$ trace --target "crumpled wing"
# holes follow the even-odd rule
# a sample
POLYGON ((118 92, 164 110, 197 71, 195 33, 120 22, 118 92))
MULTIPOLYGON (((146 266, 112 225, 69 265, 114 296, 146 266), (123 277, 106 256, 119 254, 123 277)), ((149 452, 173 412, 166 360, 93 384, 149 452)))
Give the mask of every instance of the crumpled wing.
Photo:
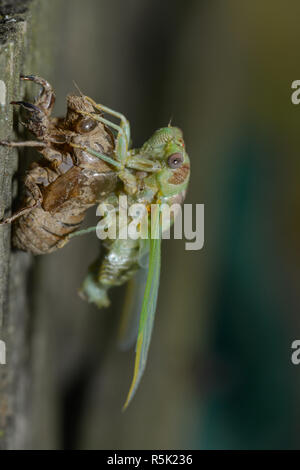
POLYGON ((137 339, 139 326, 139 321, 145 290, 148 274, 148 265, 147 268, 141 267, 135 275, 128 281, 126 291, 123 310, 118 333, 118 347, 123 351, 130 349, 135 343, 137 339))
POLYGON ((160 208, 158 204, 153 213, 153 231, 151 235, 150 243, 149 264, 148 273, 144 295, 140 316, 137 341, 136 346, 136 352, 133 378, 126 401, 123 408, 123 412, 127 408, 137 389, 145 369, 152 331, 157 302, 160 275, 161 257, 160 219, 160 208))
POLYGON ((140 267, 133 277, 133 278, 128 281, 127 286, 122 314, 118 334, 118 345, 121 350, 125 351, 131 348, 137 340, 140 314, 142 307, 146 284, 148 275, 149 263, 150 239, 145 240, 141 239, 139 249, 139 263, 140 267))

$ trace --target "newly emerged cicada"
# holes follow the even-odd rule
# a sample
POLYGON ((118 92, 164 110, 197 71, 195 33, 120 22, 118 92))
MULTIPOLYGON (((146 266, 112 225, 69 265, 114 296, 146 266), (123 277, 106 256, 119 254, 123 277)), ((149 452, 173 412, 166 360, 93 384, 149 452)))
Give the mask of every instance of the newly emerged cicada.
MULTIPOLYGON (((14 146, 27 145, 36 147, 49 162, 45 165, 35 165, 28 173, 25 182, 27 197, 24 206, 4 223, 16 221, 13 239, 15 247, 38 254, 47 253, 62 246, 74 236, 81 235, 97 228, 93 226, 81 231, 77 230, 87 208, 97 203, 111 207, 118 222, 121 217, 118 201, 125 197, 129 208, 137 204, 145 209, 147 237, 122 237, 119 228, 115 235, 102 241, 100 255, 90 267, 79 292, 81 297, 101 308, 109 305, 108 292, 110 288, 130 281, 122 325, 123 343, 130 344, 132 338, 136 339, 136 353, 133 380, 124 406, 124 410, 133 398, 145 369, 156 308, 160 275, 161 253, 161 238, 163 229, 161 214, 164 205, 181 205, 184 200, 190 174, 190 162, 185 147, 181 130, 170 125, 158 130, 138 149, 130 149, 130 126, 128 120, 121 114, 97 103, 87 96, 68 96, 68 111, 65 119, 49 118, 54 100, 54 93, 47 81, 37 77, 27 76, 21 78, 42 84, 42 92, 34 105, 22 102, 13 103, 22 105, 32 115, 26 126, 37 136, 38 141, 16 143, 1 141, 1 145, 14 146), (105 118, 102 114, 107 114, 119 120, 119 125, 105 118), (138 321, 133 321, 137 315, 138 321)), ((130 221, 131 216, 127 214, 125 222, 130 221)), ((110 222, 105 228, 109 231, 110 222)))
MULTIPOLYGON (((132 279, 137 286, 136 292, 131 295, 132 312, 126 312, 125 321, 128 325, 132 323, 128 317, 138 310, 139 318, 136 345, 136 355, 133 380, 124 406, 124 410, 132 399, 140 381, 145 368, 156 308, 159 284, 161 256, 161 208, 163 204, 173 205, 183 203, 187 189, 190 173, 190 164, 188 155, 186 151, 182 133, 179 128, 170 126, 157 130, 140 149, 129 149, 130 137, 130 126, 128 120, 121 114, 101 105, 95 103, 92 99, 85 97, 93 106, 95 110, 107 113, 119 119, 120 125, 115 124, 96 113, 85 113, 87 117, 110 126, 118 132, 115 141, 114 158, 110 159, 86 146, 80 148, 84 151, 97 156, 112 165, 123 184, 120 190, 114 192, 114 197, 127 195, 128 206, 138 203, 144 205, 149 215, 149 223, 151 227, 148 238, 126 239, 120 238, 120 231, 114 239, 107 238, 103 244, 106 251, 92 264, 80 290, 81 296, 101 307, 109 305, 107 293, 111 287, 122 284, 132 279), (142 272, 145 268, 148 272, 146 277, 142 272), (144 293, 141 298, 140 292, 144 293)), ((111 194, 107 198, 107 204, 113 205, 113 198, 111 194)))

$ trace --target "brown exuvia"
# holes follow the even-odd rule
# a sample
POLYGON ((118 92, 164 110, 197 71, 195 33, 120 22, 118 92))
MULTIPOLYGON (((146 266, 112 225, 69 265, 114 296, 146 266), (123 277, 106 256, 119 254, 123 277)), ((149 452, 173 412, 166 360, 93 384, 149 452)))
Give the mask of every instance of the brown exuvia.
POLYGON ((68 240, 67 236, 77 230, 84 218, 86 210, 100 201, 115 188, 117 181, 116 175, 109 165, 102 160, 73 145, 86 146, 106 155, 112 154, 114 146, 114 140, 108 129, 100 122, 88 117, 80 112, 95 112, 93 107, 83 96, 67 95, 67 112, 65 118, 50 117, 55 99, 55 94, 50 84, 45 80, 36 76, 21 76, 21 80, 30 80, 42 86, 40 94, 33 104, 24 102, 11 102, 15 105, 20 105, 27 110, 29 116, 25 124, 29 131, 36 136, 37 141, 16 142, 0 141, 1 145, 12 147, 35 147, 43 156, 42 161, 32 163, 24 178, 25 193, 22 203, 22 207, 14 214, 5 220, 1 224, 13 223, 13 244, 16 248, 38 254, 49 253, 64 245, 68 240))

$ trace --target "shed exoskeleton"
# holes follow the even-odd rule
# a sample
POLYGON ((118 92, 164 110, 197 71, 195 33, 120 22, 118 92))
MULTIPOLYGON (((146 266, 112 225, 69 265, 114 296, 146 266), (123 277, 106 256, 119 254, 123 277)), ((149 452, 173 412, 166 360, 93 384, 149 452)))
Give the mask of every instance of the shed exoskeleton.
POLYGON ((83 96, 67 95, 67 112, 65 118, 51 117, 51 113, 55 100, 55 94, 50 84, 45 80, 36 76, 21 76, 22 80, 32 81, 41 86, 41 92, 33 104, 22 101, 13 101, 12 105, 19 105, 27 111, 27 118, 24 124, 37 140, 33 141, 18 142, 0 141, 0 145, 11 147, 35 147, 43 157, 41 161, 32 163, 24 179, 24 195, 21 208, 10 217, 0 223, 5 224, 14 222, 12 242, 15 248, 38 254, 50 253, 67 243, 69 234, 77 230, 84 218, 86 210, 97 203, 115 188, 117 181, 116 173, 105 161, 72 145, 87 145, 91 148, 108 155, 112 153, 114 146, 114 140, 111 133, 104 124, 88 117, 82 113, 94 111, 92 105, 83 96))

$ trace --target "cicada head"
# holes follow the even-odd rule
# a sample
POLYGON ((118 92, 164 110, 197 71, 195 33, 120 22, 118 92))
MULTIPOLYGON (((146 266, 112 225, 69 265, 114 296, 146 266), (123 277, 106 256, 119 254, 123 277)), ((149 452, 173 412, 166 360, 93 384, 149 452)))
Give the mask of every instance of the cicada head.
POLYGON ((188 155, 185 148, 182 131, 176 127, 168 126, 157 130, 141 149, 141 153, 149 158, 157 160, 161 163, 161 169, 155 175, 160 194, 164 198, 168 198, 177 194, 185 194, 190 176, 190 163, 188 155))
POLYGON ((67 96, 67 113, 65 121, 67 128, 79 134, 89 134, 96 129, 103 126, 96 121, 82 114, 82 112, 94 112, 92 105, 86 100, 84 96, 79 96, 71 94, 67 96))

